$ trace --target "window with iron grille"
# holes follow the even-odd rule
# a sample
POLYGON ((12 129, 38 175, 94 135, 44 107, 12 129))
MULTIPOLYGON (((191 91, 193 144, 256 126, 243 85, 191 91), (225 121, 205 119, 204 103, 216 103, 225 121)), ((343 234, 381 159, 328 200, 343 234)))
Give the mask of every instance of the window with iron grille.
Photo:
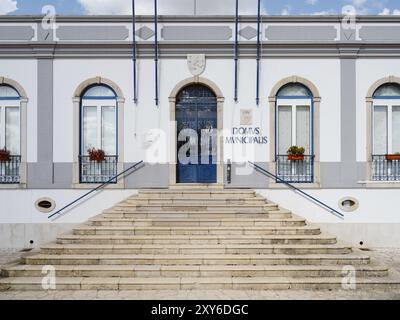
POLYGON ((80 183, 102 183, 106 182, 117 175, 118 159, 117 132, 117 120, 118 114, 116 93, 106 85, 95 85, 87 89, 83 95, 81 101, 81 126, 80 131, 81 143, 79 162, 80 166, 80 183), (105 156, 98 158, 92 156, 93 151, 101 151, 105 156))
POLYGON ((285 86, 278 92, 276 106, 276 172, 278 177, 286 182, 297 183, 310 183, 314 182, 313 125, 313 97, 309 89, 301 84, 294 83, 285 86), (288 149, 293 146, 303 147, 305 151, 303 155, 294 160, 288 153, 288 149))
POLYGON ((21 134, 20 131, 20 95, 13 87, 6 85, 0 85, 0 147, 1 151, 0 160, 0 184, 16 184, 20 183, 21 144, 20 139, 21 134))
POLYGON ((377 181, 400 181, 400 84, 390 83, 382 86, 374 93, 374 100, 372 114, 372 135, 373 139, 372 154, 372 180, 377 181))

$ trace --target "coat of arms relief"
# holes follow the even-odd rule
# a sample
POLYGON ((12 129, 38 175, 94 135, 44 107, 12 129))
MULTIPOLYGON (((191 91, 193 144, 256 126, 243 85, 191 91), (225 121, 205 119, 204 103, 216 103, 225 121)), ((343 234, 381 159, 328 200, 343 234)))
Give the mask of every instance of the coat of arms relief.
POLYGON ((206 65, 206 59, 205 54, 192 54, 187 56, 188 67, 190 72, 193 76, 199 76, 205 71, 206 65))

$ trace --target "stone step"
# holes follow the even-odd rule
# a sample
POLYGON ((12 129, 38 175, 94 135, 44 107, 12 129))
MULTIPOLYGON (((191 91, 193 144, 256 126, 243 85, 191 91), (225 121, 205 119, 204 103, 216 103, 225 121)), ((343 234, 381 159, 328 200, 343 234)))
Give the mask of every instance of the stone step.
MULTIPOLYGON (((151 265, 147 266, 113 265, 58 265, 54 266, 57 277, 106 277, 137 278, 160 277, 266 277, 340 277, 344 275, 343 266, 318 266, 306 265, 256 266, 247 265, 243 266, 225 266, 221 265, 213 266, 173 266, 151 265)), ((17 265, 8 267, 3 270, 3 275, 7 277, 39 277, 43 276, 43 265, 17 265)), ((388 276, 388 268, 381 266, 359 265, 354 267, 356 273, 356 277, 384 277, 388 276)))
MULTIPOLYGON (((71 278, 58 278, 56 284, 56 290, 196 290, 228 289, 239 290, 285 290, 294 289, 298 290, 305 289, 312 290, 339 289, 343 289, 343 277, 331 278, 302 278, 280 277, 265 277, 255 278, 249 277, 205 278, 193 277, 195 278, 180 278, 176 277, 168 278, 117 278, 107 277, 95 278, 73 277, 71 278)), ((42 283, 42 277, 27 278, 23 277, 21 278, 10 278, 0 279, 0 290, 43 290, 42 283)), ((357 278, 356 289, 371 290, 375 289, 396 290, 400 289, 400 281, 396 278, 387 277, 385 278, 357 278)))
POLYGON ((257 244, 318 244, 323 245, 336 244, 338 240, 333 236, 324 234, 316 235, 200 235, 196 236, 182 235, 176 235, 172 236, 166 235, 110 235, 80 235, 66 234, 57 238, 57 243, 62 244, 148 244, 162 244, 166 245, 175 244, 257 244))
POLYGON ((232 226, 246 226, 250 227, 273 226, 305 226, 307 222, 303 219, 299 219, 295 218, 291 219, 270 219, 266 218, 246 219, 229 219, 221 218, 223 219, 207 218, 165 218, 144 219, 124 218, 112 218, 102 216, 104 217, 97 217, 89 220, 90 225, 97 226, 144 226, 165 227, 173 225, 174 226, 190 226, 194 227, 199 226, 211 226, 215 227, 232 226))
POLYGON ((160 205, 139 205, 140 212, 136 205, 126 204, 126 202, 119 204, 110 209, 104 210, 103 213, 118 213, 116 212, 142 213, 145 208, 147 213, 184 213, 189 214, 193 213, 216 214, 257 214, 280 213, 291 213, 289 210, 283 209, 276 205, 271 205, 273 204, 243 206, 237 205, 224 205, 212 206, 204 205, 200 206, 176 205, 168 205, 164 206, 160 205))
POLYGON ((166 198, 148 198, 139 197, 135 198, 130 198, 122 204, 141 205, 145 204, 154 205, 158 204, 165 205, 169 205, 174 204, 195 206, 210 205, 248 205, 263 205, 267 203, 266 199, 261 197, 243 198, 223 198, 225 199, 217 198, 190 198, 186 197, 166 198))
POLYGON ((103 213, 103 217, 112 218, 130 218, 134 219, 147 218, 192 218, 212 218, 216 219, 229 218, 234 219, 238 218, 247 219, 259 218, 282 219, 290 219, 294 215, 289 211, 280 211, 258 212, 236 212, 228 213, 200 211, 196 212, 187 211, 185 212, 167 211, 165 212, 159 211, 139 212, 127 210, 108 210, 103 213))
POLYGON ((40 254, 24 257, 25 264, 40 265, 260 265, 351 265, 368 264, 370 261, 370 257, 356 253, 338 255, 331 254, 299 255, 287 255, 277 254, 253 255, 249 254, 239 255, 235 255, 221 254, 217 255, 209 254, 187 255, 130 255, 126 254, 114 255, 109 254, 93 255, 52 255, 40 254))
POLYGON ((315 254, 347 254, 352 252, 352 247, 338 244, 332 245, 265 245, 261 244, 255 245, 245 244, 209 245, 199 244, 187 244, 183 245, 171 244, 167 246, 164 244, 157 244, 143 245, 139 244, 133 245, 99 245, 77 244, 51 244, 41 247, 41 253, 49 255, 49 254, 58 255, 65 254, 69 255, 80 254, 94 254, 98 255, 105 254, 168 254, 178 255, 209 254, 290 254, 294 255, 315 254))
POLYGON ((232 198, 237 197, 242 198, 249 197, 253 197, 257 196, 256 192, 252 190, 239 189, 233 190, 211 190, 189 189, 171 190, 173 189, 165 190, 159 190, 140 190, 138 194, 132 197, 150 197, 159 198, 164 197, 168 198, 179 197, 189 197, 212 198, 220 197, 227 198, 232 198))
POLYGON ((121 210, 126 212, 127 210, 139 212, 144 211, 187 211, 191 211, 214 212, 216 211, 222 213, 226 212, 231 213, 241 212, 245 213, 254 211, 252 210, 257 210, 257 212, 266 212, 277 207, 275 205, 271 206, 267 204, 212 204, 207 203, 199 204, 187 204, 183 203, 167 204, 138 204, 125 202, 115 206, 114 210, 121 210))
POLYGON ((205 199, 209 200, 218 199, 223 199, 221 200, 228 199, 226 200, 232 199, 255 198, 260 196, 254 193, 238 193, 234 194, 224 193, 193 193, 189 194, 185 193, 158 194, 140 193, 138 194, 128 198, 127 200, 140 199, 168 199, 166 200, 175 199, 187 198, 194 199, 205 199))
POLYGON ((304 235, 308 234, 317 235, 321 233, 320 228, 312 226, 296 227, 217 227, 155 227, 124 227, 98 226, 82 225, 73 229, 73 234, 80 235, 222 235, 226 234, 243 235, 252 235, 256 234, 265 235, 304 235))
POLYGON ((0 279, 0 290, 42 290, 43 266, 54 266, 56 270, 57 289, 95 290, 228 289, 242 290, 247 289, 263 290, 272 289, 340 289, 350 267, 356 270, 356 284, 358 288, 400 289, 400 276, 393 277, 393 272, 372 262, 363 252, 338 242, 335 237, 321 232, 318 227, 309 224, 303 219, 247 189, 224 190, 220 187, 179 186, 171 189, 144 190, 109 209, 73 230, 73 234, 59 236, 56 242, 44 246, 39 253, 31 252, 22 259, 23 264, 7 266, 1 275, 8 277, 0 279))

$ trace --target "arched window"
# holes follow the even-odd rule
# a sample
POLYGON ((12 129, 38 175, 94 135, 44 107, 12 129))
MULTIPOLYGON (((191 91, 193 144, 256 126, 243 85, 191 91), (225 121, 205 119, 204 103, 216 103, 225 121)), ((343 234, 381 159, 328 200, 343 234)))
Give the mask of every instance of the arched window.
POLYGON ((380 86, 375 92, 373 96, 374 100, 373 109, 373 153, 377 155, 382 155, 400 153, 400 85, 391 83, 380 86))
POLYGON ((96 85, 88 88, 83 94, 81 98, 81 127, 80 131, 81 135, 80 159, 81 165, 81 183, 100 183, 105 182, 117 174, 118 152, 117 120, 118 114, 116 93, 109 87, 105 85, 96 85))
POLYGON ((16 89, 8 85, 0 85, 0 147, 1 151, 0 174, 0 183, 19 183, 20 179, 19 174, 19 169, 21 158, 21 130, 20 123, 21 111, 20 113, 21 106, 20 95, 16 89))
POLYGON ((0 147, 1 149, 5 148, 10 151, 11 155, 20 155, 20 95, 15 89, 10 86, 6 85, 1 85, 0 89, 0 147))
POLYGON ((389 181, 400 180, 400 84, 394 83, 388 83, 379 87, 375 92, 373 96, 372 139, 373 175, 372 180, 389 181))
POLYGON ((277 173, 280 178, 288 182, 305 183, 309 183, 313 182, 313 160, 314 156, 313 137, 313 96, 310 90, 300 83, 291 83, 284 86, 278 91, 276 99, 276 151, 277 173), (297 158, 288 150, 292 147, 304 148, 304 154, 297 154, 297 158))

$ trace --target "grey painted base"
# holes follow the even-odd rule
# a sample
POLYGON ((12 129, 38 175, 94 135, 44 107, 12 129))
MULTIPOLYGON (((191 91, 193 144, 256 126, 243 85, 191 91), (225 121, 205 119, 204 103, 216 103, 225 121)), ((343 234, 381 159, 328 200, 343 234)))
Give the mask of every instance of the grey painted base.
POLYGON ((28 189, 71 189, 73 181, 73 163, 42 163, 28 163, 27 170, 27 185, 28 189))
MULTIPOLYGON (((155 188, 169 188, 169 164, 152 164, 146 163, 137 170, 127 174, 124 181, 126 189, 155 188)), ((125 170, 134 165, 134 163, 127 163, 123 165, 125 170)))
MULTIPOLYGON (((245 188, 264 189, 269 187, 269 183, 273 182, 271 179, 265 176, 251 167, 247 166, 247 167, 243 164, 236 163, 232 163, 231 176, 231 181, 228 185, 227 177, 225 173, 225 188, 245 188)), ((256 164, 264 169, 269 170, 271 164, 267 163, 261 163, 257 162, 256 164)), ((225 165, 224 173, 228 172, 227 171, 227 165, 225 165)))
MULTIPOLYGON (((363 188, 357 181, 366 181, 370 179, 366 176, 367 168, 367 162, 322 162, 320 165, 320 180, 321 188, 328 189, 342 189, 363 188)), ((73 163, 28 163, 27 174, 28 172, 27 189, 73 189, 73 163)), ((137 171, 129 172, 125 179, 124 183, 126 189, 155 188, 165 188, 169 187, 169 164, 152 164, 146 163, 137 171)), ((243 165, 238 163, 232 163, 232 172, 231 183, 228 185, 227 176, 227 166, 226 164, 224 170, 225 188, 244 188, 267 189, 274 180, 251 168, 247 167, 248 172, 243 165)), ((255 163, 265 169, 269 170, 274 167, 274 163, 266 162, 255 163)), ((135 163, 125 163, 123 168, 127 169, 135 163)))
POLYGON ((322 188, 344 188, 342 189, 360 188, 361 186, 357 181, 365 181, 370 179, 366 177, 367 167, 367 162, 323 162, 320 164, 321 180, 321 184, 322 188))
MULTIPOLYGON (((27 170, 27 189, 73 189, 73 163, 41 163, 28 163, 27 170)), ((125 189, 156 188, 167 188, 169 185, 169 164, 150 164, 146 163, 139 170, 127 172, 124 182, 125 189)), ((133 163, 124 163, 124 171, 134 165, 133 163)))
MULTIPOLYGON (((363 162, 320 162, 320 181, 321 188, 328 189, 346 189, 359 188, 363 187, 357 182, 368 180, 366 176, 367 168, 367 163, 363 162)), ((232 163, 232 174, 231 183, 227 185, 227 177, 225 177, 226 188, 244 188, 265 189, 269 187, 271 183, 275 183, 274 179, 270 178, 255 170, 249 171, 249 174, 244 174, 243 171, 245 167, 241 164, 236 163, 232 163)), ((273 173, 275 173, 270 169, 275 167, 275 163, 258 162, 255 164, 273 173)), ((225 164, 225 172, 227 172, 227 167, 225 164)))

